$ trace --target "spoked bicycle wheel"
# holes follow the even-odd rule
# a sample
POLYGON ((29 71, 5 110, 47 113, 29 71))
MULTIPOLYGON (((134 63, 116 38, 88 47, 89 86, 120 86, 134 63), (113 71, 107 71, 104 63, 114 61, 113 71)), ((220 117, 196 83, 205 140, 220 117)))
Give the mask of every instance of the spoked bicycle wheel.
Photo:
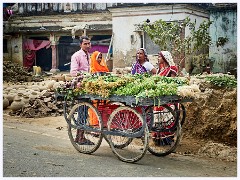
MULTIPOLYGON (((118 144, 114 144, 115 149, 116 148, 120 148, 119 149, 123 148, 127 146, 132 142, 133 138, 127 137, 124 138, 123 137, 121 142, 118 142, 118 144)), ((111 101, 107 104, 110 105, 114 105, 125 106, 125 104, 120 102, 113 102, 111 101)), ((106 137, 105 135, 104 137, 106 137)))
POLYGON ((177 115, 181 125, 182 127, 185 121, 186 115, 186 111, 184 105, 180 103, 178 103, 176 104, 177 108, 177 115))
POLYGON ((154 121, 151 129, 150 132, 149 147, 148 148, 149 152, 157 156, 165 156, 173 152, 177 147, 180 141, 181 131, 181 125, 178 119, 177 118, 176 111, 172 109, 169 105, 162 105, 158 111, 154 111, 153 116, 154 114, 154 121))
POLYGON ((185 121, 186 115, 186 111, 184 105, 180 103, 176 103, 172 104, 168 104, 168 106, 170 106, 176 113, 177 117, 180 122, 181 126, 182 127, 185 121))
POLYGON ((112 112, 109 118, 108 123, 108 130, 112 133, 107 135, 107 138, 111 148, 114 154, 121 160, 125 162, 135 162, 140 160, 145 154, 147 150, 148 146, 148 139, 149 137, 148 128, 146 124, 143 120, 143 119, 142 115, 138 113, 135 109, 127 106, 121 106, 123 107, 119 107, 112 112))
POLYGON ((67 122, 68 123, 69 123, 67 118, 72 108, 75 104, 78 104, 78 100, 74 100, 76 99, 69 101, 65 100, 63 104, 63 111, 64 117, 67 122))
POLYGON ((73 106, 67 118, 68 122, 68 134, 71 142, 75 149, 82 153, 89 154, 90 154, 96 151, 100 146, 103 138, 102 131, 103 128, 101 116, 100 117, 99 113, 95 107, 91 104, 87 102, 81 102, 73 106))

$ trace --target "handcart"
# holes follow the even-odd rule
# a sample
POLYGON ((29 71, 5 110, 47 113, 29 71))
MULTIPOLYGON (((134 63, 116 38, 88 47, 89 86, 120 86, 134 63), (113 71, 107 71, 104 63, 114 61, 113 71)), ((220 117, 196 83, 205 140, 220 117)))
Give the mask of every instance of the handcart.
POLYGON ((96 151, 100 146, 104 138, 111 148, 114 154, 121 160, 125 162, 135 162, 143 158, 147 151, 148 151, 157 156, 164 156, 174 151, 179 143, 181 134, 181 123, 183 123, 186 115, 183 102, 191 102, 193 99, 182 98, 178 96, 163 96, 155 98, 137 98, 133 96, 120 96, 112 95, 106 99, 96 95, 81 95, 71 100, 64 99, 64 94, 56 94, 56 98, 64 100, 64 115, 65 119, 68 124, 68 134, 71 142, 75 149, 82 153, 90 154, 96 151), (79 131, 84 132, 84 137, 92 144, 80 144, 76 141, 79 131))

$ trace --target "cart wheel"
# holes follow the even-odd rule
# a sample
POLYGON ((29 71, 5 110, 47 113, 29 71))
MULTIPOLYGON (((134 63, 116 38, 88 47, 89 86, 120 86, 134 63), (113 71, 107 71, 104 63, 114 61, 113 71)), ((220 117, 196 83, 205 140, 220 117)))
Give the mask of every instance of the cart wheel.
POLYGON ((65 100, 63 106, 63 111, 64 117, 67 122, 68 124, 69 122, 67 118, 72 108, 75 104, 78 104, 78 100, 74 100, 70 101, 65 100))
POLYGON ((180 141, 181 133, 181 126, 179 121, 177 118, 176 111, 175 111, 168 105, 162 105, 162 108, 163 107, 161 111, 154 112, 154 120, 153 125, 150 131, 149 147, 148 148, 149 152, 157 156, 165 156, 173 152, 177 147, 180 141))
POLYGON ((186 111, 184 105, 180 103, 177 103, 177 106, 178 110, 177 115, 179 119, 181 125, 182 127, 185 121, 186 115, 186 111))
POLYGON ((68 134, 71 142, 75 149, 82 153, 90 154, 94 152, 100 147, 102 140, 103 136, 101 132, 103 128, 101 116, 99 114, 97 110, 92 104, 85 102, 81 102, 81 103, 74 105, 71 110, 67 118, 70 123, 68 123, 68 134), (79 138, 81 133, 83 133, 85 138, 85 143, 79 143, 79 138), (86 126, 84 127, 80 128, 79 126, 86 126))
POLYGON ((116 134, 107 135, 107 138, 111 148, 114 154, 121 160, 125 162, 135 162, 140 160, 145 154, 147 150, 148 140, 149 137, 148 128, 141 114, 140 114, 134 109, 130 107, 126 106, 121 106, 119 107, 113 111, 109 118, 108 123, 108 131, 112 131, 110 132, 116 134))
MULTIPOLYGON (((132 138, 126 137, 123 139, 122 138, 121 144, 119 141, 118 144, 114 144, 114 147, 117 148, 121 149, 127 146, 132 142, 132 138)), ((115 102, 111 101, 107 103, 110 104, 122 106, 125 106, 125 104, 120 102, 115 102)), ((104 137, 106 137, 105 135, 104 137)))
POLYGON ((166 104, 169 106, 176 112, 177 117, 180 122, 180 123, 182 127, 185 121, 186 115, 186 113, 185 108, 183 104, 179 103, 176 103, 172 104, 166 104))

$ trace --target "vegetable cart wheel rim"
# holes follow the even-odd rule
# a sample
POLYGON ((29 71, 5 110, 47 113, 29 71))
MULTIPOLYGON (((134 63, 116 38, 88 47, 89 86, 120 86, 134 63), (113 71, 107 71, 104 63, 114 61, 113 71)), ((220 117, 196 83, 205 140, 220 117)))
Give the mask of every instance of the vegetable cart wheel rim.
POLYGON ((183 126, 183 125, 185 121, 186 116, 186 112, 185 108, 183 104, 179 103, 178 109, 179 107, 178 111, 180 111, 178 113, 181 126, 183 126))
MULTIPOLYGON (((121 149, 127 146, 131 143, 133 139, 131 138, 126 137, 126 139, 123 139, 125 140, 121 142, 123 143, 115 144, 114 145, 115 148, 120 148, 121 149)), ((111 101, 107 104, 111 105, 109 104, 116 105, 125 106, 125 104, 120 102, 113 102, 111 101)))
POLYGON ((163 110, 158 112, 154 112, 154 119, 153 126, 151 129, 149 134, 150 136, 149 138, 148 151, 154 155, 159 156, 165 156, 175 151, 180 142, 181 134, 181 126, 180 122, 177 117, 176 112, 168 105, 162 105, 163 109, 163 110))
POLYGON ((73 100, 69 101, 65 100, 63 106, 63 111, 64 117, 67 123, 69 123, 68 119, 67 118, 72 108, 75 104, 78 104, 78 100, 73 100))
POLYGON ((182 127, 185 121, 186 115, 186 111, 184 105, 181 103, 175 103, 173 104, 168 104, 175 112, 179 121, 182 127))
POLYGON ((117 108, 111 113, 111 114, 108 121, 108 131, 114 132, 118 132, 126 133, 128 135, 138 134, 137 137, 131 136, 133 137, 127 136, 129 137, 117 135, 107 135, 107 138, 111 148, 113 152, 118 158, 124 162, 136 162, 143 158, 147 151, 148 145, 148 139, 149 137, 148 128, 145 121, 143 119, 142 115, 140 114, 134 109, 130 107, 126 106, 121 106, 117 108), (125 146, 120 148, 119 146, 125 146))
POLYGON ((102 131, 103 128, 101 116, 100 115, 96 108, 91 104, 87 102, 81 102, 81 103, 74 105, 71 110, 67 118, 68 119, 70 123, 68 123, 68 135, 71 142, 75 149, 81 153, 90 154, 94 152, 100 147, 102 140, 103 136, 102 131), (84 124, 86 128, 93 128, 89 130, 84 129, 84 137, 86 138, 84 142, 82 143, 79 142, 79 138, 78 134, 82 131, 78 128, 80 124, 84 124))

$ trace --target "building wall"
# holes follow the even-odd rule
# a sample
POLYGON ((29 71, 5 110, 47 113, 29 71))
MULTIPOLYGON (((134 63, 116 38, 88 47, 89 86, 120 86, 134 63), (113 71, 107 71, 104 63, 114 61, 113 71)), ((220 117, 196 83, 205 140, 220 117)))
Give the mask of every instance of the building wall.
MULTIPOLYGON (((209 18, 207 12, 201 9, 196 8, 189 5, 182 5, 178 4, 168 5, 163 5, 159 4, 158 6, 131 7, 125 8, 111 8, 110 11, 112 14, 113 41, 113 67, 123 67, 130 66, 135 60, 136 50, 141 47, 141 33, 135 31, 136 29, 136 25, 142 23, 148 19, 152 22, 161 19, 165 21, 183 20, 188 16, 195 22, 195 18, 198 26, 203 20, 207 20, 209 18)), ((145 43, 144 47, 152 54, 156 54, 160 49, 160 47, 153 47, 153 52, 145 43)), ((189 30, 185 30, 186 34, 184 35, 189 35, 189 30)), ((156 57, 153 56, 154 60, 152 61, 156 61, 156 57)), ((155 64, 155 62, 152 63, 155 64)))
MULTIPOLYGON (((65 27, 63 29, 51 31, 58 37, 63 36, 72 36, 72 27, 79 27, 79 30, 74 31, 74 35, 79 36, 83 34, 83 28, 86 24, 90 25, 92 24, 111 25, 113 29, 104 29, 108 36, 112 33, 113 37, 113 67, 123 67, 130 66, 135 60, 136 50, 141 47, 141 38, 142 32, 136 31, 136 25, 142 23, 148 19, 152 22, 161 19, 167 21, 182 20, 189 16, 194 22, 196 18, 197 24, 200 24, 203 20, 208 19, 208 14, 205 10, 186 4, 170 4, 172 5, 159 4, 155 6, 121 7, 116 8, 114 4, 108 3, 97 4, 89 3, 24 3, 20 3, 18 11, 19 11, 20 16, 13 16, 7 24, 5 28, 10 32, 19 32, 18 34, 24 33, 23 39, 33 36, 43 36, 50 37, 50 31, 42 31, 40 27, 48 27, 52 26, 65 27), (37 28, 39 31, 19 30, 26 27, 37 28), (106 10, 100 12, 99 10, 106 10)), ((149 46, 147 44, 152 42, 145 37, 143 46, 148 50, 149 54, 156 54, 161 48, 153 44, 149 46)), ((23 57, 21 53, 13 54, 17 60, 23 61, 23 57)), ((91 31, 87 30, 87 35, 92 35, 98 33, 104 33, 104 31, 99 32, 95 30, 91 31)), ((157 60, 156 56, 149 56, 152 57, 155 65, 157 60)), ((189 31, 185 30, 186 35, 188 35, 189 31)), ((23 42, 21 38, 19 43, 23 42)))
POLYGON ((212 70, 214 73, 218 72, 227 73, 228 71, 237 67, 237 10, 216 10, 210 12, 210 20, 214 22, 213 23, 210 28, 210 33, 212 40, 212 45, 210 46, 209 53, 209 58, 211 59, 212 63, 212 70), (221 41, 221 38, 227 38, 227 42, 221 41))
MULTIPOLYGON (((83 29, 86 25, 111 25, 111 14, 107 12, 103 12, 101 13, 95 13, 90 15, 88 14, 84 14, 54 15, 43 16, 36 15, 20 17, 21 16, 17 16, 11 19, 11 20, 7 25, 8 30, 11 32, 17 31, 16 35, 20 37, 17 40, 14 36, 9 38, 8 43, 9 48, 8 49, 8 53, 4 53, 4 59, 12 60, 19 62, 22 66, 23 60, 22 41, 30 37, 48 37, 51 42, 50 36, 53 34, 57 37, 66 36, 72 37, 74 35, 76 39, 84 33, 83 29), (52 31, 48 30, 48 27, 52 27, 57 25, 61 29, 52 31), (14 47, 17 43, 19 48, 19 53, 14 53, 14 47), (42 27, 46 28, 46 30, 38 30, 42 27), (76 27, 76 30, 72 31, 72 27, 76 27), (25 30, 28 28, 29 26, 29 30, 25 30)), ((111 35, 112 30, 107 29, 99 31, 90 30, 86 30, 87 35, 91 36, 94 35, 111 35)), ((51 43, 56 43, 54 39, 51 43)))
POLYGON ((19 65, 23 65, 23 58, 22 41, 22 36, 17 34, 18 35, 12 36, 7 36, 7 53, 3 53, 3 60, 11 61, 21 64, 19 65))
MULTIPOLYGON (((8 28, 12 28, 14 29, 26 27, 38 27, 38 28, 50 26, 56 26, 65 28, 67 29, 64 30, 71 32, 71 27, 76 26, 82 26, 94 24, 111 24, 111 14, 106 12, 102 13, 95 13, 90 15, 88 14, 72 14, 64 15, 58 14, 60 15, 47 15, 47 19, 46 16, 33 16, 17 17, 13 18, 11 22, 9 22, 12 26, 8 28)), ((64 29, 59 29, 62 30, 64 29)))

